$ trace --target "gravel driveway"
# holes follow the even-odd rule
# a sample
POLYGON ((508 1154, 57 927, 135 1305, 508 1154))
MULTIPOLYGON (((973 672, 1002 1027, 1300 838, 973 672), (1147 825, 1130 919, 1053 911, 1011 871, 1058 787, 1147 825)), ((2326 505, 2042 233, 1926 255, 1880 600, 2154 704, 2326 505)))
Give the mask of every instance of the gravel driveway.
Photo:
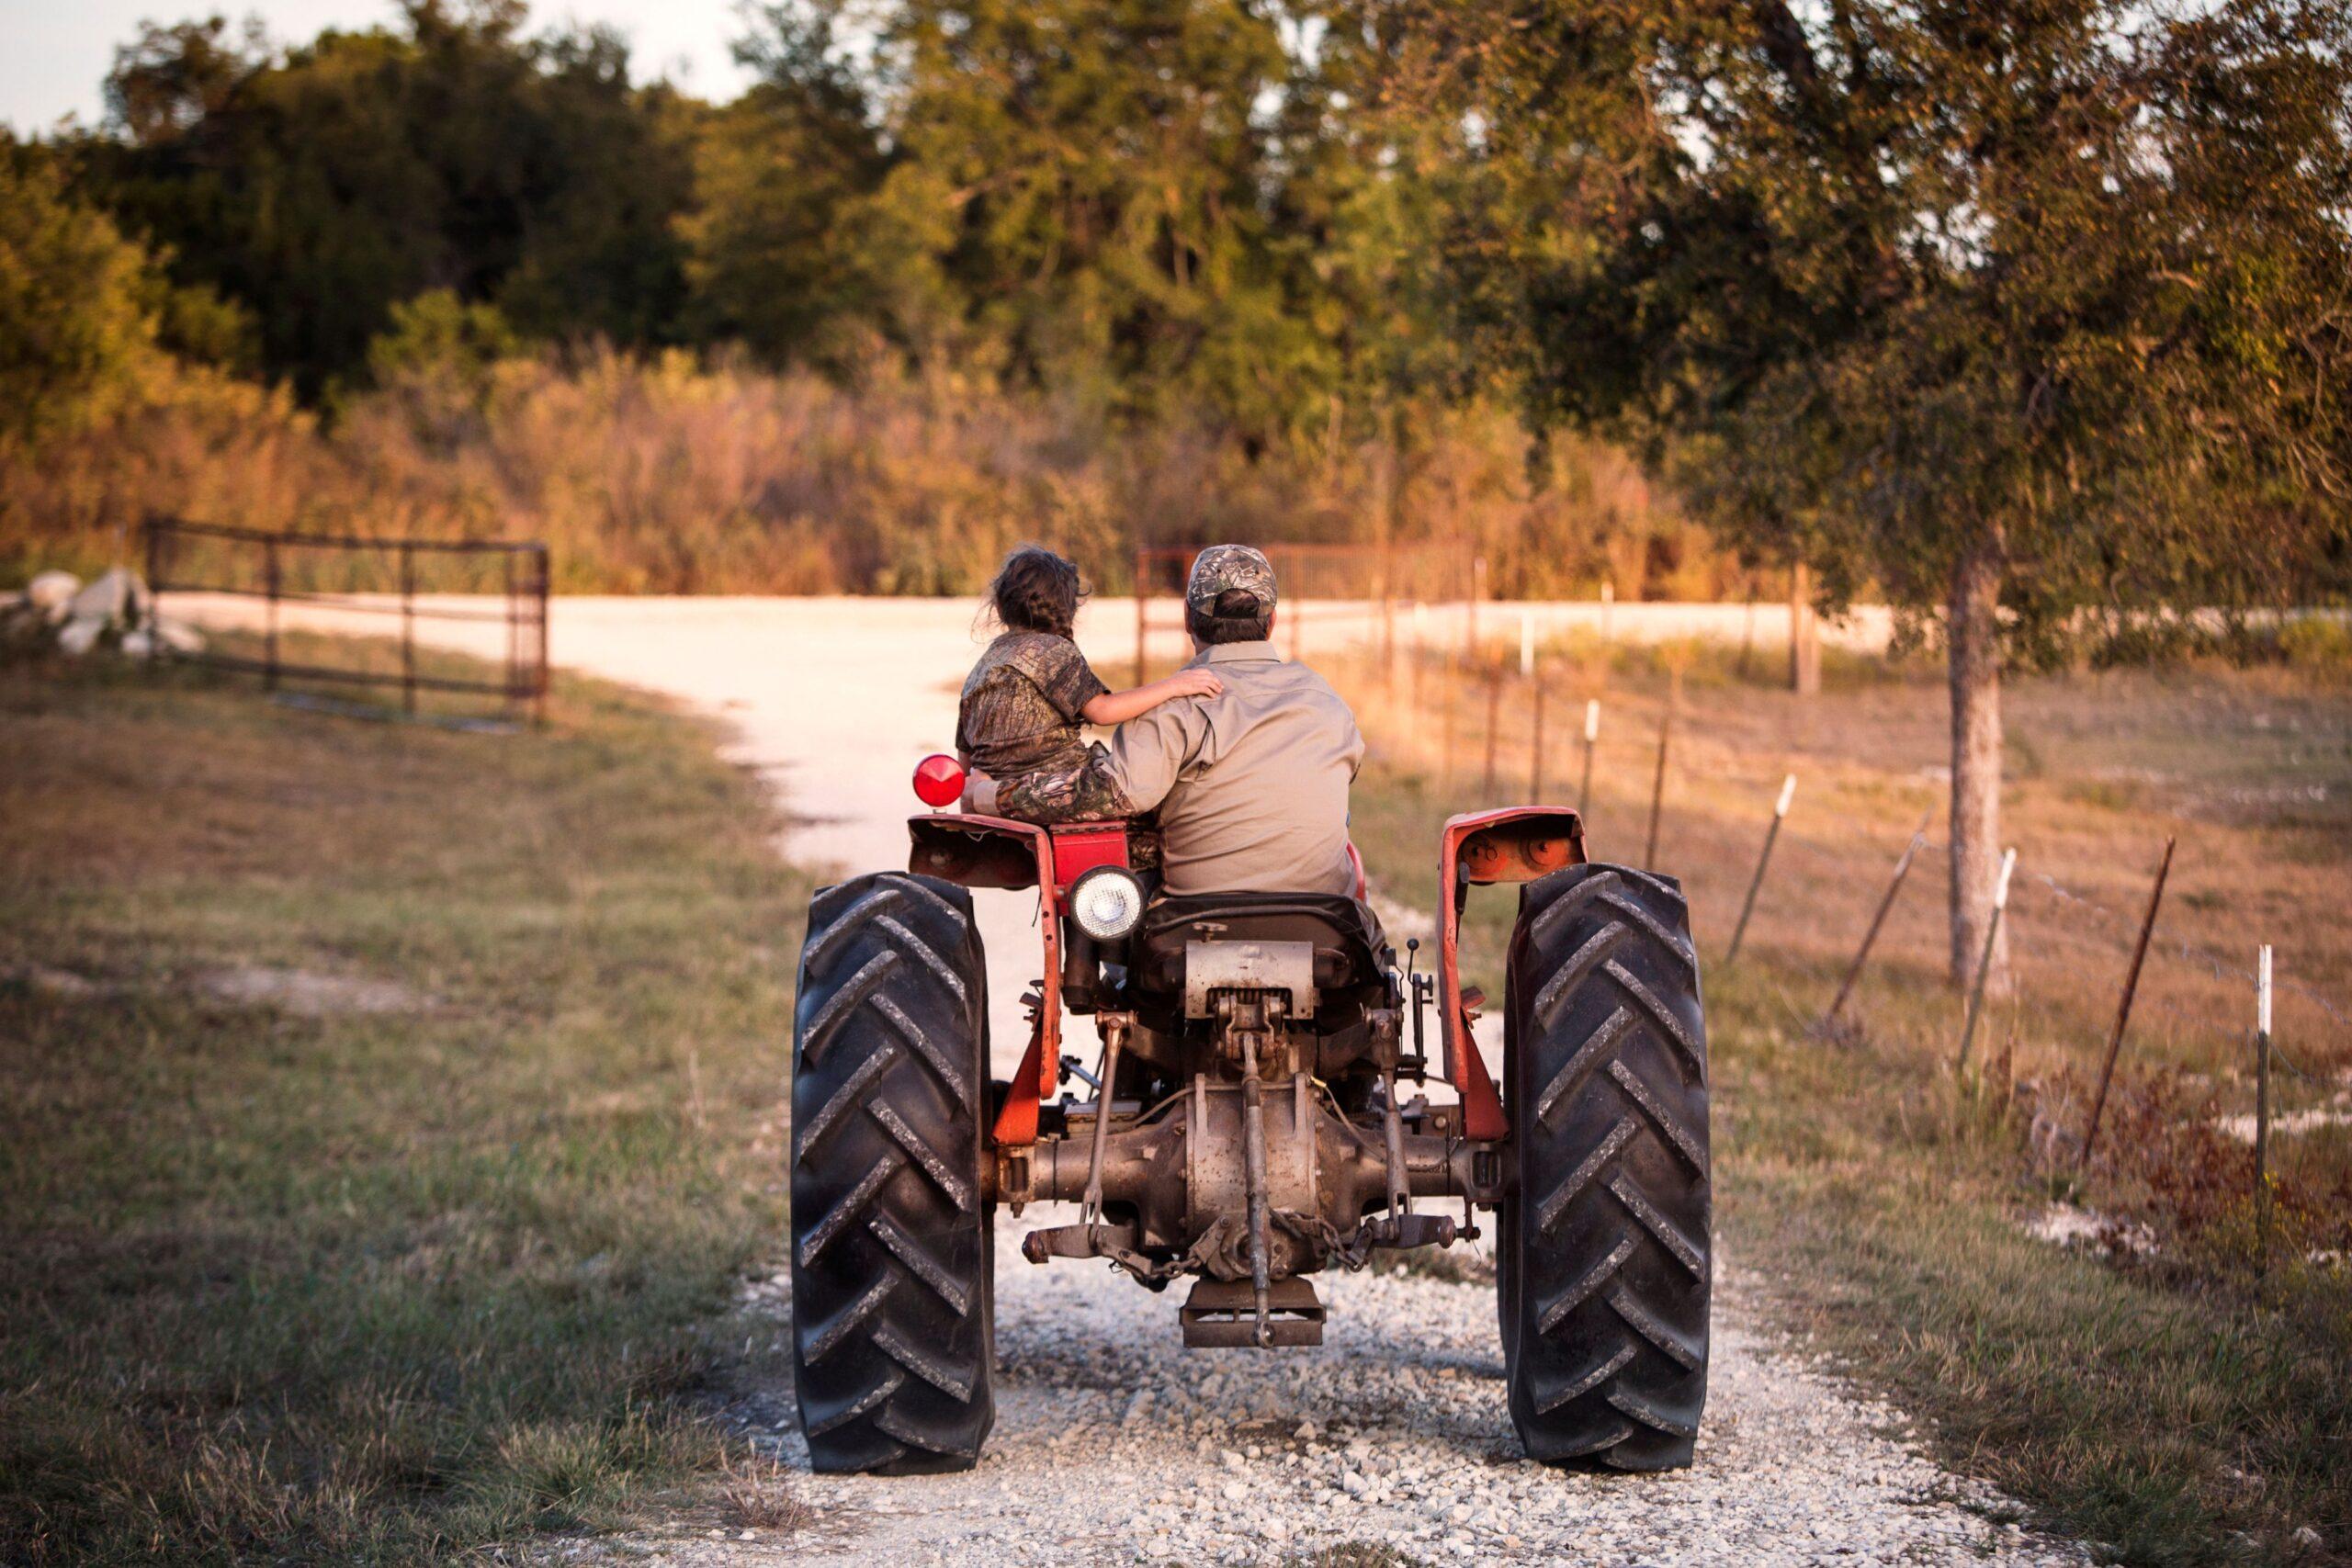
MULTIPOLYGON (((2086 1555, 2001 1521, 2018 1511, 1903 1443, 1896 1415, 1811 1370, 1760 1332, 1751 1287, 1719 1247, 1711 1400, 1694 1469, 1652 1479, 1556 1473, 1520 1461, 1506 1411, 1493 1291, 1419 1274, 1327 1275, 1328 1343, 1317 1350, 1184 1352, 1172 1295, 1155 1296, 1092 1264, 1022 1262, 1020 1235, 1076 1217, 1042 1204, 1020 1220, 999 1216, 997 1426, 978 1469, 961 1476, 888 1480, 799 1475, 795 1484, 821 1523, 788 1539, 742 1540, 677 1529, 597 1548, 599 1557, 815 1563, 1280 1562, 1341 1541, 1388 1544, 1414 1561, 1637 1563, 2080 1563, 2086 1555)), ((975 650, 970 604, 922 601, 559 600, 551 644, 565 665, 684 699, 735 724, 734 755, 768 779, 794 817, 785 848, 807 864, 869 868, 903 863, 911 761, 952 740, 955 690, 975 650)), ((1034 961, 1033 903, 1013 894, 979 894, 1001 1075, 1025 1043, 1015 1003, 1034 961)), ((802 1462, 788 1387, 749 1395, 738 1417, 802 1462)), ((1125 620, 1112 605, 1095 608, 1100 668, 1117 681, 1125 620)), ((751 1304, 787 1333, 785 1280, 754 1285, 751 1304)), ((377 630, 375 623, 312 611, 288 623, 377 630)), ((462 649, 474 628, 427 624, 462 649)), ((244 606, 185 605, 216 623, 244 606)))

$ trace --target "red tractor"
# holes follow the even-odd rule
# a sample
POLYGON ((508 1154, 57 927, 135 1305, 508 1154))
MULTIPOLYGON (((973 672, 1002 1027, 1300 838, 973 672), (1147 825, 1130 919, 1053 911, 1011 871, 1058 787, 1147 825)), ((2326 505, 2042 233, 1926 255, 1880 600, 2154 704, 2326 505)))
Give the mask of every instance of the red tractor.
MULTIPOLYGON (((793 1318, 799 1415, 818 1470, 908 1474, 970 1467, 991 1424, 993 1209, 1077 1201, 1078 1220, 1028 1234, 1027 1259, 1103 1258, 1154 1292, 1191 1280, 1179 1316, 1187 1347, 1319 1345, 1325 1314, 1310 1276, 1329 1267, 1362 1268, 1375 1249, 1451 1246, 1482 1208, 1494 1211, 1499 1314, 1510 1416, 1536 1460, 1648 1471, 1689 1464, 1705 1393, 1711 1254, 1705 1027, 1685 899, 1671 878, 1588 862, 1577 813, 1525 807, 1454 817, 1442 829, 1435 976, 1399 964, 1363 897, 1248 893, 1155 897, 1129 863, 1127 825, 1053 827, 946 811, 911 818, 910 870, 861 875, 816 895, 799 968, 792 1099, 793 1318), (1036 889, 1043 952, 1026 1055, 1011 1082, 989 1082, 985 966, 968 888, 1036 889), (1471 1036, 1483 997, 1459 980, 1457 932, 1472 886, 1521 884, 1506 971, 1504 1071, 1498 1094, 1471 1036), (1102 1043, 1094 1068, 1060 1051, 1068 1016, 1091 1015, 1102 1043), (1448 1104, 1408 1091, 1431 1076, 1423 1022, 1434 1001, 1448 1104), (1464 1222, 1427 1206, 1459 1200, 1464 1222)), ((917 793, 944 807, 961 791, 955 761, 933 757, 917 771, 917 793)))

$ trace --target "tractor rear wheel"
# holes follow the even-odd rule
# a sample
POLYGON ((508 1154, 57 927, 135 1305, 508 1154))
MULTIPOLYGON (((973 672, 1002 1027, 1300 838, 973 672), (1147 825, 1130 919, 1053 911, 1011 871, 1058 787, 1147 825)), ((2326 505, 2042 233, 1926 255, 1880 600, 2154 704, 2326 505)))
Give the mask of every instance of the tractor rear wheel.
POLYGON ((792 1315, 798 1405, 814 1470, 920 1474, 970 1468, 992 1423, 992 1231, 980 1178, 987 1097, 985 967, 967 892, 932 878, 892 873, 864 876, 820 891, 812 902, 799 970, 791 1100, 792 1315))
POLYGON ((1498 1282, 1510 1415, 1531 1458, 1644 1471, 1689 1465, 1705 1395, 1711 1262, 1709 1156, 1705 1035, 1697 964, 1683 896, 1674 880, 1623 867, 1587 864, 1555 873, 1525 888, 1508 960, 1506 1079, 1517 1179, 1498 1218, 1498 1282))

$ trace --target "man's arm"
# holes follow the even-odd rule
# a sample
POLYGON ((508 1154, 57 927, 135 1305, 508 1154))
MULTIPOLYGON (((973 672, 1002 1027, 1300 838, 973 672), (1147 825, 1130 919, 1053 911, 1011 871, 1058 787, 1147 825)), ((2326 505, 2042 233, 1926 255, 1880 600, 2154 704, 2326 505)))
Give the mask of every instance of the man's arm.
POLYGON ((1094 750, 1083 766, 1063 773, 1029 775, 1011 781, 993 781, 993 814, 1046 824, 1136 816, 1153 808, 1164 799, 1197 745, 1206 723, 1197 702, 1178 700, 1165 704, 1119 728, 1108 748, 1094 750))

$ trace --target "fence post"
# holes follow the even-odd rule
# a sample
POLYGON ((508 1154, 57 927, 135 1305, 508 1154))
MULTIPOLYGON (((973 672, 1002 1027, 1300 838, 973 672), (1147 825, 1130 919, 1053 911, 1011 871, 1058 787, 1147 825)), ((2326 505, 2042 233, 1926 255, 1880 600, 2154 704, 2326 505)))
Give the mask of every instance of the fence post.
POLYGON ((2273 1221, 2272 1193, 2267 1178, 2267 1147, 2272 1022, 2272 947, 2265 943, 2259 948, 2257 974, 2257 1095, 2255 1144, 2255 1170, 2258 1268, 2267 1268, 2273 1221))
POLYGON ((1483 555, 1473 557, 1471 594, 1466 605, 1466 619, 1465 627, 1467 650, 1475 654, 1479 646, 1479 604, 1486 593, 1487 577, 1487 561, 1483 555))
POLYGON ((1680 699, 1681 673, 1678 668, 1672 674, 1668 697, 1661 717, 1651 804, 1642 865, 1645 869, 1653 868, 1656 863, 1664 784, 1668 768, 1673 721, 1680 699))
POLYGON ((1388 585, 1385 566, 1384 565, 1381 607, 1382 627, 1381 660, 1383 694, 1393 702, 1396 685, 1396 646, 1395 618, 1395 603, 1388 585))
POLYGON ((1600 704, 1598 698, 1588 699, 1583 729, 1583 755, 1581 781, 1577 801, 1577 808, 1580 815, 1589 813, 1597 737, 1600 725, 1600 704))
POLYGON ((1457 731, 1458 680, 1457 654, 1450 649, 1443 663, 1439 697, 1441 715, 1441 753, 1442 788, 1450 792, 1455 776, 1457 731))
POLYGON ((1888 886, 1878 905, 1856 954, 1831 1005, 1822 1019, 1824 1026, 1833 1022, 1852 993, 1870 953, 1918 851, 1925 845, 1933 810, 1931 807, 1898 859, 1888 886))
POLYGON ((1792 773, 1785 777, 1774 808, 1774 814, 1767 832, 1758 863, 1746 896, 1724 961, 1726 970, 1736 962, 1778 836, 1791 805, 1797 776, 1792 773))
POLYGON ((1488 661, 1486 668, 1487 692, 1484 761, 1481 789, 1482 804, 1492 805, 1497 784, 1498 752, 1502 669, 1498 660, 1488 661))
POLYGON ((279 598, 281 588, 280 567, 277 538, 271 536, 265 543, 265 576, 266 598, 265 691, 275 693, 279 685, 279 598))
POLYGON ((2098 1132, 2114 1070, 2135 998, 2136 990, 2175 852, 2176 837, 2168 835, 2128 970, 2115 1022, 2112 1027, 2095 1098, 2077 1162, 2078 1170, 2087 1165, 2098 1132))
POLYGON ((145 553, 145 575, 149 596, 149 642, 147 661, 151 669, 159 662, 163 649, 163 641, 159 630, 161 619, 161 597, 164 588, 162 567, 162 525, 159 518, 150 513, 143 521, 145 553))
POLYGON ((1529 804, 1539 804, 1543 796, 1544 756, 1544 684, 1541 679, 1531 679, 1532 695, 1532 721, 1529 804))
POLYGON ((1817 695, 1820 684, 1819 648, 1811 597, 1809 567, 1801 559, 1792 566, 1790 612, 1791 657, 1790 689, 1801 696, 1817 695))
POLYGON ((411 541, 402 539, 398 546, 400 578, 403 711, 413 717, 417 710, 417 696, 413 626, 414 610, 413 547, 411 541))
POLYGON ((2003 919, 2017 852, 2013 847, 2006 851, 1998 875, 1984 942, 1971 992, 1964 1026, 1955 1062, 1955 1073, 1963 1072, 1979 1018, 1996 942, 2003 919))
POLYGON ((534 678, 533 722, 543 726, 549 680, 550 648, 549 614, 551 563, 548 547, 541 544, 535 550, 537 626, 537 663, 534 678))
POLYGON ((1133 586, 1135 600, 1135 632, 1134 684, 1139 686, 1145 683, 1147 669, 1146 634, 1147 630, 1147 549, 1139 544, 1135 549, 1133 586))
POLYGON ((1532 610, 1522 606, 1520 616, 1521 643, 1520 649, 1520 664, 1521 678, 1532 678, 1535 668, 1535 643, 1532 610))

